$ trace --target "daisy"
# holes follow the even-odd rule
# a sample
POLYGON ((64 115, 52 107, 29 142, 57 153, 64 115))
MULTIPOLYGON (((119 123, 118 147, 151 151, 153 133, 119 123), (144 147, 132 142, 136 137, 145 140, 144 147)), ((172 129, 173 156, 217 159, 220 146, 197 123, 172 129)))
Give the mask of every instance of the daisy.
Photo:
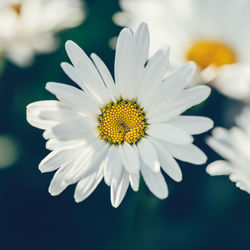
POLYGON ((114 21, 121 26, 128 25, 131 27, 137 26, 138 22, 144 21, 148 23, 151 34, 152 52, 167 40, 172 52, 170 62, 173 67, 180 65, 189 60, 196 62, 197 66, 197 74, 192 83, 205 83, 209 82, 224 94, 234 98, 249 101, 250 95, 250 38, 249 34, 250 24, 250 1, 246 0, 175 0, 120 0, 120 4, 123 11, 114 15, 114 21))
POLYGON ((5 57, 14 63, 20 66, 26 66, 31 64, 35 54, 38 53, 47 53, 53 51, 57 47, 58 42, 54 35, 59 31, 79 25, 83 21, 84 15, 82 5, 80 0, 5 0, 1 0, 0 7, 0 56, 5 57))
POLYGON ((111 202, 114 207, 118 207, 124 197, 129 185, 136 192, 139 188, 140 173, 148 187, 154 195, 161 199, 168 197, 168 189, 161 170, 165 172, 176 181, 181 181, 182 175, 179 165, 174 158, 195 164, 204 164, 207 158, 204 153, 193 144, 193 135, 203 133, 212 127, 213 123, 209 118, 196 116, 187 116, 181 115, 184 111, 206 99, 210 93, 210 88, 206 86, 199 86, 187 89, 186 88, 195 70, 195 63, 188 63, 166 78, 163 78, 168 66, 168 49, 164 48, 157 51, 151 59, 147 61, 149 46, 149 32, 146 24, 141 24, 134 34, 127 28, 123 29, 118 37, 115 60, 115 81, 102 60, 97 55, 92 54, 90 59, 78 45, 71 41, 66 42, 66 50, 73 66, 65 62, 61 65, 66 74, 77 84, 79 88, 59 83, 48 82, 45 88, 57 97, 59 101, 41 101, 30 104, 27 108, 27 120, 31 125, 45 130, 44 137, 49 140, 46 145, 52 152, 40 163, 39 168, 42 172, 47 172, 57 170, 48 190, 53 195, 59 195, 68 185, 77 183, 74 197, 77 202, 83 201, 91 194, 103 178, 106 184, 111 187, 111 202))
POLYGON ((248 107, 243 110, 243 112, 237 117, 236 121, 237 127, 234 127, 228 130, 223 128, 218 127, 213 130, 213 137, 208 138, 207 142, 209 146, 224 158, 227 160, 219 160, 214 162, 209 165, 206 170, 209 174, 213 176, 222 175, 229 175, 229 179, 234 182, 235 182, 237 187, 249 193, 250 193, 250 132, 250 108, 248 107))

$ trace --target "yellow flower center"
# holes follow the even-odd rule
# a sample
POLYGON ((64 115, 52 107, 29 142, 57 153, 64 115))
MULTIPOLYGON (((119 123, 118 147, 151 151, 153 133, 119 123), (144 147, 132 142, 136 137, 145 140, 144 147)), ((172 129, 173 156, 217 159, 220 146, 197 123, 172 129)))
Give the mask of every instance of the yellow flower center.
POLYGON ((20 3, 15 3, 17 4, 12 4, 10 7, 12 11, 14 11, 17 16, 21 16, 22 4, 20 3))
POLYGON ((101 138, 108 142, 112 144, 120 144, 124 142, 131 144, 137 143, 140 139, 146 135, 147 124, 145 115, 144 111, 135 101, 131 100, 127 100, 119 99, 116 103, 112 102, 113 103, 107 104, 103 109, 102 107, 101 113, 98 117, 99 121, 98 130, 101 138))
POLYGON ((190 61, 190 60, 195 62, 201 69, 204 69, 210 65, 212 65, 216 67, 219 67, 226 64, 232 64, 236 62, 237 61, 236 56, 233 50, 228 46, 220 42, 214 41, 204 40, 200 40, 191 45, 186 54, 186 59, 190 61))

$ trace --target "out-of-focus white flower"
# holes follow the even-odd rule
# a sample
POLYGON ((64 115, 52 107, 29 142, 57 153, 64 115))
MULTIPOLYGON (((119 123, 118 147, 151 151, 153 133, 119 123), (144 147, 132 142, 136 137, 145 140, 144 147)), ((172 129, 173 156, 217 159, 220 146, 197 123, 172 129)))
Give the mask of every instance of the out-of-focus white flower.
POLYGON ((223 93, 231 97, 250 102, 250 37, 249 33, 250 27, 250 1, 246 0, 173 0, 120 0, 120 4, 123 12, 117 13, 114 17, 114 21, 120 25, 136 26, 139 22, 144 21, 148 23, 151 34, 151 42, 153 51, 163 43, 167 41, 171 48, 171 52, 170 62, 173 67, 179 65, 188 60, 195 61, 198 67, 197 73, 199 77, 195 79, 196 83, 210 82, 214 86, 223 93))
POLYGON ((53 195, 59 195, 68 185, 76 183, 75 199, 78 203, 89 196, 104 177, 106 184, 111 186, 111 202, 114 207, 119 206, 130 184, 134 192, 139 189, 140 172, 149 188, 160 199, 166 198, 168 194, 168 189, 160 168, 176 181, 182 180, 182 174, 179 166, 174 158, 195 164, 203 164, 206 160, 205 154, 193 144, 193 135, 199 134, 209 130, 214 124, 208 117, 186 116, 181 115, 184 111, 206 99, 210 93, 210 88, 206 86, 197 86, 193 88, 185 89, 195 71, 195 64, 187 63, 177 71, 166 78, 163 77, 168 67, 168 49, 161 49, 147 62, 149 46, 149 33, 146 25, 142 24, 134 34, 127 28, 123 29, 118 37, 115 61, 115 83, 107 68, 100 58, 93 53, 90 58, 72 41, 66 42, 66 49, 73 66, 63 62, 62 67, 72 80, 76 82, 81 89, 58 83, 48 83, 45 88, 55 95, 60 101, 41 101, 30 104, 27 108, 27 120, 31 125, 45 130, 44 137, 48 139, 47 148, 53 151, 41 162, 39 167, 42 172, 49 172, 57 169, 48 191, 53 195))
POLYGON ((36 53, 47 53, 52 51, 57 47, 58 43, 57 39, 55 37, 55 33, 64 29, 74 27, 80 24, 84 18, 84 12, 82 4, 80 0, 1 0, 0 7, 0 56, 4 56, 19 66, 25 66, 30 65, 36 53))
POLYGON ((246 107, 243 111, 236 119, 237 127, 234 127, 228 130, 223 128, 218 127, 213 130, 213 137, 208 138, 207 142, 209 146, 227 160, 219 160, 212 163, 207 167, 206 171, 211 175, 229 175, 230 180, 236 183, 237 187, 249 193, 250 193, 250 107, 246 107))

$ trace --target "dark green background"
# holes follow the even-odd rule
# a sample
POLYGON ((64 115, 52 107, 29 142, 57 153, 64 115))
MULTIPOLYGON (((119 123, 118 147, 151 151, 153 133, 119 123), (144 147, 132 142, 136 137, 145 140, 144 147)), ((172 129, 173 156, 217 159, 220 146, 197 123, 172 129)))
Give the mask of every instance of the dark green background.
MULTIPOLYGON (((166 176, 170 191, 169 197, 162 201, 154 197, 147 189, 141 181, 140 191, 135 193, 129 189, 123 202, 119 208, 115 209, 110 205, 109 189, 103 182, 87 200, 79 204, 75 203, 73 199, 74 186, 68 188, 60 196, 52 197, 47 191, 53 173, 41 174, 37 167, 39 163, 48 152, 45 148, 45 142, 42 136, 42 131, 32 127, 25 121, 25 106, 32 102, 45 99, 55 99, 44 88, 47 81, 71 82, 59 67, 61 61, 69 61, 65 52, 63 44, 66 40, 71 39, 78 43, 87 53, 96 52, 107 64, 113 74, 114 52, 108 46, 109 39, 119 33, 120 29, 112 23, 112 15, 119 9, 117 1, 88 0, 88 17, 80 27, 62 32, 58 35, 63 42, 57 51, 49 55, 37 56, 33 65, 26 69, 21 69, 9 63, 5 64, 5 70, 0 79, 0 134, 10 133, 17 138, 21 154, 19 161, 13 166, 7 169, 0 170, 0 250, 125 250, 226 249, 250 249, 250 236, 249 232, 250 218, 250 198, 248 194, 239 190, 225 177, 210 177, 205 171, 205 166, 195 166, 180 162, 184 177, 182 183, 176 183, 166 176)), ((223 97, 214 90, 206 103, 189 111, 189 113, 206 115, 212 118, 217 126, 230 127, 233 123, 234 114, 240 110, 241 104, 223 97)), ((209 162, 220 158, 203 143, 206 135, 196 136, 196 143, 208 154, 209 162)))

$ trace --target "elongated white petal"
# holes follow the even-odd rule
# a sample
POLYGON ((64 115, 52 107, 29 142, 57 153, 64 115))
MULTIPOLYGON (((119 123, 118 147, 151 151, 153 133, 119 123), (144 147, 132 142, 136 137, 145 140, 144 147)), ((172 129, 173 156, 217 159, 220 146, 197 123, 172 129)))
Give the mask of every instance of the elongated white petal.
POLYGON ((40 101, 29 104, 27 107, 26 116, 27 114, 27 121, 33 126, 42 129, 47 129, 57 124, 57 122, 52 120, 46 120, 41 118, 40 116, 41 112, 46 111, 57 111, 61 109, 67 109, 67 107, 59 102, 57 101, 40 101))
POLYGON ((222 160, 217 160, 219 161, 216 161, 212 163, 207 166, 206 171, 207 173, 213 176, 220 175, 228 175, 232 172, 232 168, 226 161, 222 160))
POLYGON ((76 147, 78 148, 87 143, 87 141, 79 140, 63 141, 61 141, 53 137, 49 139, 46 144, 46 149, 51 150, 58 150, 70 148, 74 148, 76 147))
POLYGON ((182 113, 191 107, 196 105, 200 103, 206 99, 210 94, 211 90, 209 87, 205 86, 197 86, 183 91, 177 96, 176 96, 175 100, 171 101, 168 99, 163 103, 155 110, 149 110, 147 114, 149 117, 149 122, 152 123, 156 123, 165 122, 174 118, 182 113))
POLYGON ((192 143, 193 139, 189 134, 182 129, 177 128, 169 124, 151 124, 148 129, 147 132, 147 133, 153 137, 164 140, 170 143, 183 145, 187 144, 192 143))
POLYGON ((192 88, 186 89, 176 98, 178 98, 177 105, 182 105, 186 107, 186 109, 187 109, 200 103, 207 99, 211 92, 211 91, 210 87, 206 86, 197 86, 192 88))
POLYGON ((93 143, 91 147, 89 147, 83 152, 81 157, 77 160, 71 168, 68 174, 67 173, 66 181, 71 184, 75 183, 81 179, 86 177, 97 171, 102 165, 103 160, 104 160, 107 153, 107 145, 101 142, 96 142, 98 143, 93 143))
POLYGON ((169 51, 168 47, 165 47, 158 51, 153 58, 150 59, 145 69, 145 73, 142 79, 142 83, 140 87, 138 98, 138 100, 143 106, 147 107, 146 103, 150 101, 154 95, 155 91, 152 91, 153 90, 152 84, 157 90, 159 88, 162 81, 163 76, 165 73, 168 66, 169 51), (151 91, 148 91, 150 87, 151 91))
POLYGON ((165 181, 163 176, 162 176, 161 172, 154 172, 150 171, 142 162, 141 167, 141 172, 146 184, 151 192, 157 197, 160 199, 165 199, 168 195, 168 190, 167 185, 165 181))
POLYGON ((216 139, 212 137, 209 137, 206 141, 209 146, 214 150, 219 153, 222 157, 233 161, 234 160, 238 158, 237 156, 237 152, 235 152, 233 148, 229 145, 225 143, 222 141, 216 139))
POLYGON ((42 173, 47 172, 53 171, 63 166, 67 165, 70 161, 74 161, 75 160, 74 157, 77 157, 78 152, 79 154, 79 149, 71 148, 70 149, 66 149, 56 150, 47 155, 41 162, 39 165, 39 169, 42 173))
POLYGON ((134 191, 138 191, 139 190, 140 174, 139 172, 134 174, 129 174, 129 181, 131 186, 134 191))
POLYGON ((140 156, 142 160, 152 171, 156 172, 160 171, 160 163, 158 159, 156 151, 150 141, 145 138, 142 138, 139 142, 137 146, 140 156))
POLYGON ((95 113, 95 114, 99 112, 99 108, 96 104, 88 95, 84 94, 84 92, 72 86, 64 84, 58 83, 50 82, 46 84, 46 89, 56 96, 59 100, 75 108, 79 111, 87 114, 91 113, 95 113))
POLYGON ((134 35, 132 34, 131 30, 127 29, 123 29, 118 38, 117 44, 115 66, 115 77, 116 83, 120 91, 121 95, 125 98, 129 98, 131 99, 136 97, 136 93, 138 88, 138 84, 140 84, 142 75, 144 71, 144 67, 146 62, 149 46, 149 37, 147 25, 141 24, 136 31, 134 35))
POLYGON ((182 161, 187 162, 198 165, 203 164, 207 161, 207 157, 199 148, 192 144, 186 145, 177 145, 166 143, 164 143, 164 144, 170 153, 177 159, 182 161))
POLYGON ((57 170, 57 171, 54 175, 51 182, 48 190, 50 194, 54 196, 58 195, 66 189, 69 184, 65 181, 65 179, 67 175, 69 168, 69 166, 64 166, 57 170))
POLYGON ((150 142, 151 140, 152 142, 155 147, 157 151, 157 154, 159 158, 162 169, 174 180, 178 182, 182 180, 182 173, 180 168, 178 164, 171 154, 167 151, 167 149, 157 140, 153 138, 149 138, 150 142))
POLYGON ((123 171, 121 178, 118 183, 112 183, 110 192, 111 194, 111 200, 112 206, 116 208, 119 206, 123 199, 125 195, 129 185, 129 181, 128 174, 125 172, 127 171, 123 171))
POLYGON ((39 115, 39 118, 45 121, 55 121, 56 123, 65 122, 69 120, 72 120, 81 118, 84 116, 79 113, 75 111, 69 109, 61 108, 55 111, 41 111, 39 115))
POLYGON ((112 146, 109 150, 105 161, 104 168, 104 175, 105 181, 107 185, 111 185, 111 183, 116 182, 119 180, 122 173, 122 160, 121 162, 119 151, 117 147, 116 146, 112 146))
POLYGON ((79 82, 80 84, 80 80, 76 71, 74 67, 70 64, 66 62, 62 62, 64 63, 61 63, 61 66, 66 75, 68 75, 69 78, 76 83, 79 84, 80 87, 83 87, 82 83, 80 86, 79 82))
POLYGON ((110 94, 110 95, 114 102, 115 100, 115 98, 118 97, 117 89, 112 76, 111 75, 108 69, 101 59, 95 54, 91 54, 91 57, 102 78, 110 94))
POLYGON ((125 142, 124 143, 123 145, 119 147, 119 151, 120 155, 123 165, 128 172, 129 173, 134 174, 138 172, 140 168, 139 159, 138 153, 135 150, 132 146, 125 142))
POLYGON ((189 84, 195 72, 196 68, 196 66, 194 62, 187 62, 173 73, 164 79, 163 84, 165 91, 170 92, 172 96, 175 96, 176 95, 189 84))
POLYGON ((81 202, 87 198, 89 197, 96 188, 101 181, 103 177, 101 169, 97 172, 95 172, 89 176, 79 181, 76 187, 74 195, 74 198, 76 202, 81 202))
POLYGON ((75 68, 78 76, 81 82, 85 84, 81 87, 84 89, 88 89, 101 103, 109 101, 110 97, 105 86, 103 81, 101 77, 93 63, 90 59, 80 47, 72 41, 67 41, 65 46, 66 48, 67 53, 75 68))
POLYGON ((205 132, 209 130, 213 127, 213 121, 210 119, 206 117, 194 116, 179 116, 170 121, 168 123, 174 126, 181 128, 187 132, 192 135, 200 134, 205 132))
POLYGON ((82 117, 81 118, 67 121, 68 122, 61 123, 57 125, 52 128, 52 132, 56 138, 63 141, 68 140, 82 139, 86 139, 92 136, 93 138, 96 137, 95 131, 95 127, 88 121, 82 117))

